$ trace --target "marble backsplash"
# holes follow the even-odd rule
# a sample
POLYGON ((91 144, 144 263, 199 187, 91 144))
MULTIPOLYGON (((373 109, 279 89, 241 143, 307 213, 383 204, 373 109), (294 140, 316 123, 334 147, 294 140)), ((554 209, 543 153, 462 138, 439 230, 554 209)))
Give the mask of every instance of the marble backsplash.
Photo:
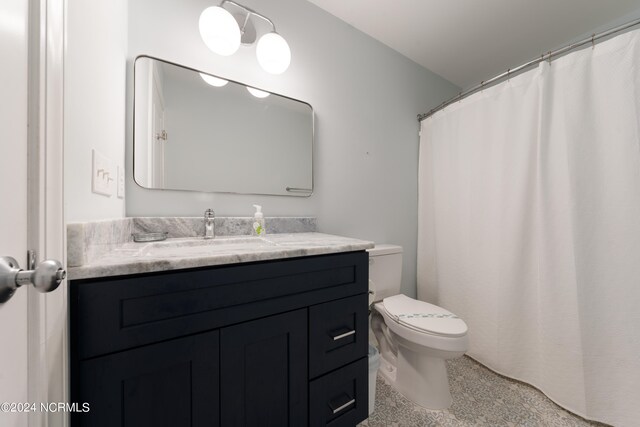
MULTIPOLYGON (((204 236, 204 222, 202 217, 135 217, 121 219, 67 224, 67 263, 69 267, 77 267, 91 263, 123 244, 131 242, 133 233, 157 232, 167 232, 169 238, 180 238, 204 236)), ((315 217, 265 217, 265 223, 267 234, 317 232, 317 223, 315 217)), ((217 236, 250 235, 253 217, 219 217, 215 220, 215 232, 217 236)))
POLYGON ((67 224, 67 263, 68 267, 72 267, 81 266, 90 262, 109 252, 125 242, 132 240, 133 222, 131 218, 123 218, 125 219, 109 220, 81 223, 71 223, 67 224))

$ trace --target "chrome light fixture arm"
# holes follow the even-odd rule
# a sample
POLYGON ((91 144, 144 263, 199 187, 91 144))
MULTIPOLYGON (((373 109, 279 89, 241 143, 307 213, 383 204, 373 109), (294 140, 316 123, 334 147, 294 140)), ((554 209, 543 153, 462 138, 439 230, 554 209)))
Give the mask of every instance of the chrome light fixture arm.
POLYGON ((223 7, 227 3, 231 4, 243 10, 247 13, 243 27, 247 22, 250 16, 253 15, 262 19, 268 22, 271 26, 273 32, 277 32, 275 26, 272 20, 265 16, 259 13, 254 10, 231 0, 223 0, 218 7, 223 7))

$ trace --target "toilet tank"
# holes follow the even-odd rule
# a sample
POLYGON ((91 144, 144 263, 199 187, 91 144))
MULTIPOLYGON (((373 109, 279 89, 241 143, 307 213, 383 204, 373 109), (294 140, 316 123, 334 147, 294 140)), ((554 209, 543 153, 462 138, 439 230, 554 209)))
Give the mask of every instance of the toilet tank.
POLYGON ((369 270, 370 288, 375 292, 374 297, 374 301, 379 301, 387 297, 399 294, 401 286, 402 266, 402 246, 386 244, 377 244, 374 248, 366 250, 369 252, 369 270))

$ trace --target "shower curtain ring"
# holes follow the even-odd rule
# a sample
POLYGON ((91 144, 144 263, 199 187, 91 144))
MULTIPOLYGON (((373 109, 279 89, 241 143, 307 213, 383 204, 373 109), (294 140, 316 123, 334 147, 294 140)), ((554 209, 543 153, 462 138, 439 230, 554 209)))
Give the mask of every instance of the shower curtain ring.
POLYGON ((507 71, 507 77, 508 77, 507 81, 510 82, 510 67, 507 71))

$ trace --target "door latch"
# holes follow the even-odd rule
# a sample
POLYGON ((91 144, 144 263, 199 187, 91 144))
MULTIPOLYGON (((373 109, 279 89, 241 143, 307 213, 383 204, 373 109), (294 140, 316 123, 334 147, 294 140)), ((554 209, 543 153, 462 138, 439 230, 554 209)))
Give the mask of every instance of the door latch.
POLYGON ((163 130, 159 133, 156 133, 156 137, 155 135, 156 140, 160 140, 167 141, 168 137, 167 131, 163 130))

